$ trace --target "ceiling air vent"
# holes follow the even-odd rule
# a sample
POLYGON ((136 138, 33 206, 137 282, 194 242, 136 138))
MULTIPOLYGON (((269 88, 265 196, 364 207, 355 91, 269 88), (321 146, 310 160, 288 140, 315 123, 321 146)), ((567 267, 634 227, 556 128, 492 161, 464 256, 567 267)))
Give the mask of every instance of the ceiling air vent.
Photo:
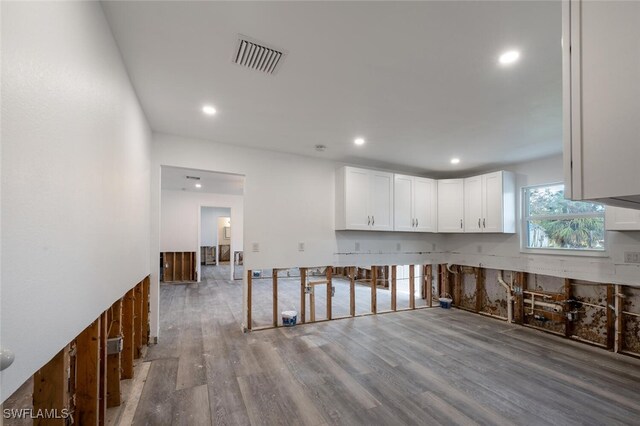
POLYGON ((191 180, 200 180, 200 177, 194 176, 188 176, 187 174, 186 179, 191 180))
POLYGON ((287 53, 286 51, 274 47, 242 35, 240 34, 232 60, 236 64, 269 74, 275 74, 280 67, 287 53))

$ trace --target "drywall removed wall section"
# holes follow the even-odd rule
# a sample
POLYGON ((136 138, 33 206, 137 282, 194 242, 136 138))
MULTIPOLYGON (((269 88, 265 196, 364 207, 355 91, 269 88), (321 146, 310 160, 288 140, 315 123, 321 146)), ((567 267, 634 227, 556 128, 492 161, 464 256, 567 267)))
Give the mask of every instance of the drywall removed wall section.
MULTIPOLYGON (((448 263, 491 268, 512 270, 592 281, 623 284, 640 287, 640 267, 636 264, 624 264, 624 251, 640 251, 640 232, 607 232, 606 237, 608 248, 608 257, 593 257, 562 255, 548 255, 524 253, 520 252, 521 214, 517 213, 518 223, 517 234, 452 234, 447 237, 446 246, 448 263)), ((521 188, 525 186, 563 182, 562 156, 548 158, 519 164, 505 168, 516 173, 517 179, 517 207, 519 212, 521 208, 521 188)))
POLYGON ((0 403, 47 362, 135 283, 147 276, 150 270, 149 219, 150 186, 149 177, 151 135, 99 2, 8 2, 2 4, 2 267, 2 292, 0 326, 0 347, 15 351, 15 363, 0 373, 0 403))

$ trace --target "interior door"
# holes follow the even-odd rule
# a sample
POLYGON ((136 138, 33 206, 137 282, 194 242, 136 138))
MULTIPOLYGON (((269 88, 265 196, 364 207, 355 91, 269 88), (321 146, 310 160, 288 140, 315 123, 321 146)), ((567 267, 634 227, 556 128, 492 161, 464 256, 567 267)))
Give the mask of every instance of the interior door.
POLYGON ((346 188, 345 194, 346 198, 346 222, 345 226, 347 229, 362 230, 370 229, 370 216, 369 207, 370 199, 369 201, 371 171, 354 168, 347 168, 345 176, 346 188))
POLYGON ((459 233, 464 232, 463 224, 464 210, 464 183, 463 179, 449 179, 445 180, 439 180, 437 188, 438 194, 438 232, 444 232, 459 233))
POLYGON ((474 177, 464 179, 464 205, 465 227, 465 232, 474 233, 483 232, 482 224, 483 216, 483 193, 482 184, 483 186, 482 176, 476 176, 474 177))
POLYGON ((483 232, 494 233, 503 232, 503 216, 504 212, 503 201, 503 179, 502 172, 497 172, 483 175, 483 212, 483 232))
POLYGON ((372 171, 371 174, 370 199, 372 222, 371 229, 377 230, 392 231, 393 227, 393 174, 389 173, 372 171))
POLYGON ((418 232, 436 232, 436 185, 434 180, 423 178, 414 178, 413 215, 416 220, 416 226, 413 228, 418 232))
POLYGON ((409 176, 401 175, 396 174, 394 180, 394 231, 409 231, 413 232, 415 230, 414 223, 414 219, 412 201, 414 190, 414 178, 409 176))

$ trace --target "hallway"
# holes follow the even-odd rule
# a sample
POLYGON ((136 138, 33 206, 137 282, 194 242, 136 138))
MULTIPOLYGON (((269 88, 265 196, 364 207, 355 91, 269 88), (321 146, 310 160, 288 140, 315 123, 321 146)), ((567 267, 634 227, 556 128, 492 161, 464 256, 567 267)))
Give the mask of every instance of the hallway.
POLYGON ((632 424, 640 415, 640 403, 635 396, 640 390, 640 361, 520 327, 512 327, 502 322, 456 310, 446 311, 438 308, 350 319, 242 334, 240 327, 241 283, 222 280, 210 273, 202 284, 161 286, 161 336, 159 344, 151 346, 144 361, 151 364, 133 423, 150 425, 177 424, 387 424, 632 424))

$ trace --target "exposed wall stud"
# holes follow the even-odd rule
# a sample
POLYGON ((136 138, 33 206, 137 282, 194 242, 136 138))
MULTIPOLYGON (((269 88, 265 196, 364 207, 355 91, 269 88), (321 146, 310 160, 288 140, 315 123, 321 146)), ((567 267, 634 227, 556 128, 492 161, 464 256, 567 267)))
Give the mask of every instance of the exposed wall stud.
POLYGON ((272 271, 272 301, 273 305, 272 310, 272 325, 277 328, 278 322, 278 270, 274 268, 272 271))
MULTIPOLYGON (((46 364, 33 375, 33 408, 35 412, 42 410, 56 410, 61 414, 63 409, 69 409, 69 385, 68 376, 70 368, 70 364, 69 345, 67 345, 46 364)), ((61 426, 66 425, 66 419, 50 419, 41 418, 32 420, 34 425, 61 426)))
POLYGON ((307 268, 300 268, 300 277, 301 283, 300 290, 301 288, 300 299, 300 314, 299 312, 300 319, 300 323, 305 323, 306 321, 306 280, 307 268))
POLYGON ((350 271, 350 314, 352 317, 355 316, 356 311, 355 308, 355 282, 356 268, 351 266, 350 271))
POLYGON ((372 266, 371 269, 371 281, 370 279, 371 285, 371 311, 373 314, 377 313, 377 270, 375 266, 372 266))
MULTIPOLYGON (((121 377, 121 353, 107 355, 107 407, 119 406, 121 403, 120 383, 121 377)), ((122 335, 122 299, 118 299, 111 307, 108 312, 108 338, 116 338, 122 335)))
POLYGON ((392 264, 391 269, 391 307, 392 311, 397 311, 397 266, 392 264))
POLYGON ((134 320, 134 308, 135 302, 134 289, 132 289, 126 293, 123 299, 122 312, 123 344, 123 348, 121 355, 122 379, 130 379, 134 377, 133 364, 135 349, 134 337, 135 333, 134 320))
POLYGON ((246 328, 250 331, 252 327, 252 274, 253 274, 252 270, 248 270, 247 273, 247 321, 246 328))
POLYGON ((76 418, 79 424, 86 426, 91 426, 98 425, 99 421, 99 407, 100 357, 99 353, 100 347, 100 328, 101 322, 99 318, 90 325, 76 338, 77 348, 76 375, 76 418))
POLYGON ((409 308, 411 309, 415 309, 415 265, 411 264, 413 265, 409 265, 409 308))
POLYGON ((327 282, 326 287, 326 316, 327 320, 332 320, 332 293, 333 295, 332 286, 332 276, 333 272, 331 266, 327 266, 326 271, 326 278, 327 282))

